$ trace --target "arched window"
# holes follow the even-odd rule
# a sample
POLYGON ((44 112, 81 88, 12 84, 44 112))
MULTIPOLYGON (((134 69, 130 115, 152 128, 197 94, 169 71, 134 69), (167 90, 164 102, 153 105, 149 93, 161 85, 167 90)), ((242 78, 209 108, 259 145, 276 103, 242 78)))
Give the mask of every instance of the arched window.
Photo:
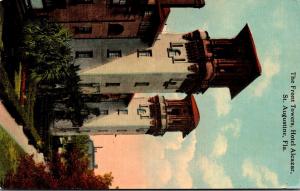
POLYGON ((124 27, 120 24, 109 24, 108 29, 108 35, 111 36, 119 35, 124 31, 124 27))

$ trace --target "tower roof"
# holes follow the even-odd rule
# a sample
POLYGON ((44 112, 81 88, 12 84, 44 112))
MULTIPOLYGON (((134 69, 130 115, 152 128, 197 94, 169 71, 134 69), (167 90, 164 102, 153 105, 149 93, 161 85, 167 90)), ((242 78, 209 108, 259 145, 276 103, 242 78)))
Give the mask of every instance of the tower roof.
POLYGON ((184 132, 183 133, 183 137, 185 137, 187 135, 197 127, 199 123, 200 119, 200 113, 195 99, 193 95, 189 95, 191 96, 187 96, 186 99, 190 99, 189 100, 191 104, 192 113, 193 117, 193 126, 189 126, 191 127, 189 128, 184 132))
POLYGON ((236 35, 235 41, 245 47, 246 52, 246 56, 250 61, 249 66, 250 64, 250 74, 247 79, 248 80, 241 81, 238 86, 234 85, 235 86, 229 86, 231 97, 232 99, 251 83, 259 76, 261 75, 261 66, 259 61, 258 58, 254 42, 252 34, 248 25, 247 23, 245 26, 237 36, 236 35))
POLYGON ((195 129, 198 124, 200 120, 200 115, 196 101, 193 95, 191 95, 191 103, 193 115, 194 125, 195 123, 195 129))

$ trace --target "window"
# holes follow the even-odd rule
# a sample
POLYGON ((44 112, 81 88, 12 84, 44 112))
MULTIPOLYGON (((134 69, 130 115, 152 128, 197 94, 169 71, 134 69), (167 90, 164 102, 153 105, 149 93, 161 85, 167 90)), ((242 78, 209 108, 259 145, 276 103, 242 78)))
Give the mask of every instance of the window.
POLYGON ((99 110, 100 115, 108 115, 108 110, 99 110))
POLYGON ((113 36, 120 35, 124 30, 124 29, 123 25, 119 24, 108 24, 108 34, 109 36, 113 36))
POLYGON ((108 130, 97 130, 97 132, 108 132, 108 130))
POLYGON ((170 109, 167 109, 167 114, 172 115, 179 115, 181 112, 182 111, 178 108, 174 108, 170 109))
POLYGON ((121 129, 123 130, 117 130, 117 132, 127 132, 127 130, 125 129, 121 129))
POLYGON ((93 3, 93 0, 72 0, 72 3, 75 4, 89 4, 93 3))
POLYGON ((179 120, 174 120, 170 122, 175 125, 180 125, 185 123, 185 121, 179 120))
POLYGON ((182 79, 171 79, 168 81, 164 82, 163 86, 167 89, 175 89, 179 88, 180 83, 184 80, 182 79))
POLYGON ((90 26, 84 26, 82 27, 75 27, 75 34, 88 34, 92 33, 92 27, 90 26))
POLYGON ((120 86, 120 83, 106 83, 105 85, 106 87, 115 86, 120 86))
POLYGON ((98 87, 101 85, 98 83, 80 83, 79 86, 84 87, 98 87))
POLYGON ((97 108, 92 108, 90 111, 90 113, 95 115, 98 116, 100 115, 100 110, 97 108))
POLYGON ((140 128, 135 130, 137 131, 135 132, 147 132, 148 130, 148 128, 140 128))
POLYGON ((147 10, 144 12, 144 16, 151 16, 152 15, 152 11, 151 10, 147 10))
POLYGON ((76 51, 75 54, 75 58, 92 58, 93 56, 93 51, 76 51))
POLYGON ((137 111, 138 116, 139 115, 146 114, 146 110, 144 109, 138 108, 137 111))
POLYGON ((168 53, 168 57, 173 57, 180 56, 181 55, 181 51, 178 49, 173 49, 169 48, 167 49, 168 53))
POLYGON ((121 50, 111 50, 107 49, 107 58, 111 58, 120 57, 122 56, 121 50))
POLYGON ((173 58, 173 62, 183 62, 187 60, 183 58, 173 58))
POLYGON ((150 57, 152 56, 152 50, 139 50, 138 48, 137 53, 137 57, 143 56, 150 57))
POLYGON ((149 86, 149 82, 136 82, 135 85, 135 87, 140 86, 149 86))
POLYGON ((170 46, 171 48, 176 47, 183 47, 183 43, 170 43, 170 46))
POLYGON ((163 83, 165 84, 163 86, 167 89, 177 89, 176 84, 178 83, 173 81, 169 80, 171 81, 167 81, 163 83))
POLYGON ((126 0, 111 0, 112 4, 117 5, 125 5, 126 4, 126 0))
POLYGON ((185 62, 186 60, 184 56, 181 51, 184 50, 184 43, 170 43, 170 48, 167 49, 168 57, 172 58, 172 61, 173 63, 178 62, 185 62))
POLYGON ((126 109, 118 109, 118 114, 128 114, 128 110, 126 109))

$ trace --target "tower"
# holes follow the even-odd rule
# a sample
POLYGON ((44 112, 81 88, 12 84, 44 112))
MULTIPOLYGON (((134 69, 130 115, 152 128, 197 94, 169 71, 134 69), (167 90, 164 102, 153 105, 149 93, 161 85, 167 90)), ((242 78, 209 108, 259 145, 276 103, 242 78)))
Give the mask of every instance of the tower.
POLYGON ((97 103, 93 102, 87 103, 90 109, 89 116, 81 127, 76 127, 72 126, 71 122, 66 120, 57 120, 53 125, 52 134, 60 136, 66 135, 87 134, 104 134, 108 135, 127 134, 148 134, 156 136, 161 136, 168 132, 180 131, 184 137, 190 133, 198 125, 200 118, 199 112, 195 100, 193 96, 188 96, 184 99, 180 100, 170 100, 166 99, 162 96, 156 96, 152 97, 133 98, 129 104, 127 105, 119 101, 99 102, 97 103))
POLYGON ((150 47, 136 39, 113 39, 97 40, 73 41, 73 46, 76 60, 75 63, 79 64, 81 68, 80 74, 82 81, 81 87, 83 92, 87 94, 92 93, 97 94, 150 93, 154 92, 167 93, 181 92, 189 94, 198 93, 203 93, 210 87, 229 87, 232 99, 257 77, 261 74, 260 64, 257 57, 254 42, 248 25, 246 25, 236 37, 231 39, 211 39, 206 31, 201 31, 197 30, 187 34, 161 34, 154 45, 150 47))
POLYGON ((253 38, 248 25, 246 25, 234 39, 210 39, 208 35, 201 35, 201 32, 196 30, 183 36, 184 39, 189 40, 186 44, 187 56, 188 61, 196 63, 189 67, 189 71, 194 73, 187 76, 189 77, 180 85, 179 92, 192 93, 196 93, 200 92, 203 93, 210 87, 228 87, 232 98, 233 98, 238 94, 261 74, 261 67, 257 55, 253 38))

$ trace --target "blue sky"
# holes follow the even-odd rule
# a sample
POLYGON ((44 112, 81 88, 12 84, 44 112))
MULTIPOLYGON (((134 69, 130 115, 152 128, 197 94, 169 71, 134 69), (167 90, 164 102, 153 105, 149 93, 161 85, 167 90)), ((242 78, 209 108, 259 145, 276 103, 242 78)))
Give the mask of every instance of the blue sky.
MULTIPOLYGON (((134 183, 128 187, 185 188, 246 188, 269 187, 300 187, 300 162, 299 155, 296 155, 296 171, 290 176, 289 167, 289 153, 282 151, 281 125, 282 99, 282 94, 288 93, 290 72, 299 72, 295 82, 299 85, 300 73, 299 69, 300 35, 300 0, 243 0, 206 0, 206 6, 201 9, 172 9, 166 28, 166 32, 188 32, 198 29, 207 30, 211 38, 231 38, 237 35, 242 28, 248 23, 253 35, 263 72, 262 76, 258 78, 237 96, 234 100, 230 100, 228 89, 210 89, 203 95, 195 95, 201 115, 200 125, 190 135, 183 139, 179 133, 169 133, 162 137, 145 136, 131 139, 139 139, 140 153, 135 157, 142 164, 140 171, 136 176, 142 176, 145 180, 134 183)), ((296 109, 296 126, 300 125, 299 108, 296 109)), ((296 101, 299 106, 300 94, 300 86, 296 92, 296 101)), ((122 188, 123 183, 115 176, 117 184, 122 188)), ((100 157, 96 159, 101 163, 104 159, 100 157)), ((298 133, 296 137, 299 143, 300 138, 298 133)), ((299 144, 296 149, 300 150, 299 144)), ((116 137, 114 144, 118 141, 116 137)), ((120 135, 119 142, 122 138, 120 135)))
MULTIPOLYGON (((173 9, 168 21, 167 30, 171 32, 187 32, 198 28, 207 30, 212 38, 225 37, 229 38, 233 37, 248 23, 252 32, 263 71, 262 76, 249 86, 232 101, 229 97, 228 89, 209 90, 206 94, 196 96, 201 114, 201 122, 196 131, 197 140, 194 158, 189 163, 189 169, 193 182, 194 188, 226 186, 233 187, 275 187, 287 185, 292 186, 300 185, 300 170, 290 176, 289 171, 289 154, 282 152, 281 143, 281 122, 282 94, 288 91, 290 72, 299 71, 300 31, 300 1, 290 0, 286 1, 274 0, 248 0, 244 1, 232 0, 207 0, 204 9, 173 9), (213 168, 215 172, 210 172, 213 168)), ((300 163, 299 156, 297 160, 296 168, 300 163)), ((299 89, 298 89, 297 98, 299 104, 299 89)), ((296 125, 300 122, 298 117, 296 125)), ((299 83, 299 76, 297 82, 299 83)))

